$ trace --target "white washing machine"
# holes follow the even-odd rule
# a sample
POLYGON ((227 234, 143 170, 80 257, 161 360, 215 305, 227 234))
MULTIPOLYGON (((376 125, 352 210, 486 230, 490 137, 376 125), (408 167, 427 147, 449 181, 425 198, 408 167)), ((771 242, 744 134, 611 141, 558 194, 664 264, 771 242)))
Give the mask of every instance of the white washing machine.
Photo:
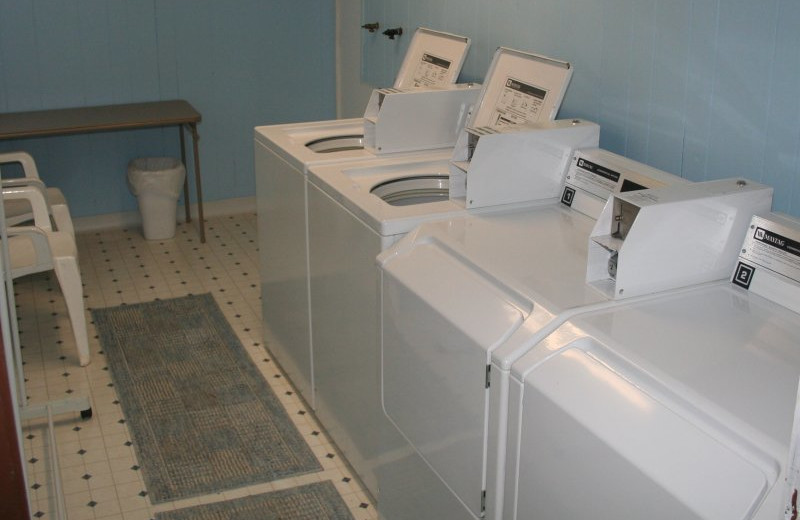
MULTIPOLYGON (((268 347, 309 404, 314 407, 308 285, 308 263, 306 189, 306 173, 311 164, 371 159, 376 156, 375 151, 363 147, 364 118, 256 127, 254 134, 255 168, 262 294, 262 314, 265 340, 268 347)), ((452 123, 445 136, 426 142, 422 138, 432 138, 430 133, 418 131, 413 125, 430 126, 427 119, 410 120, 404 117, 394 123, 387 115, 379 120, 385 125, 403 127, 406 136, 422 136, 415 142, 420 150, 451 145, 458 134, 459 119, 467 120, 464 113, 477 97, 480 89, 473 85, 451 85, 456 81, 470 44, 468 38, 420 28, 415 33, 395 82, 395 92, 389 99, 400 99, 400 105, 416 107, 409 114, 420 114, 420 104, 428 107, 428 115, 452 123)), ((395 156, 449 157, 450 151, 399 152, 395 156)), ((387 103, 388 108, 398 104, 387 103)))
MULTIPOLYGON (((312 167, 308 182, 312 332, 317 415, 370 491, 380 501, 375 468, 385 450, 385 435, 378 435, 385 420, 380 403, 379 280, 374 257, 424 221, 454 217, 467 211, 459 201, 448 199, 448 160, 422 160, 398 164, 390 159, 312 167), (393 190, 379 196, 389 183, 393 190)), ((557 134, 563 137, 561 157, 545 157, 538 161, 542 182, 527 190, 538 189, 527 203, 516 203, 517 207, 528 207, 540 200, 553 202, 572 150, 578 145, 597 145, 600 129, 592 123, 568 121, 539 123, 540 134, 554 146, 557 134)), ((497 172, 496 180, 502 184, 506 179, 497 172)), ((469 211, 484 212, 494 208, 488 207, 469 211)))
POLYGON ((754 216, 731 281, 580 314, 563 324, 514 365, 510 390, 507 518, 679 519, 773 519, 797 517, 795 480, 788 492, 784 484, 792 475, 790 449, 796 411, 800 365, 800 223, 776 215, 754 216))
MULTIPOLYGON (((772 189, 755 184, 724 181, 694 184, 600 150, 576 152, 564 191, 563 203, 510 212, 474 215, 424 224, 378 257, 382 278, 382 397, 386 415, 407 443, 379 473, 382 492, 379 508, 383 517, 392 520, 411 518, 502 518, 503 508, 507 392, 510 366, 542 337, 580 308, 604 305, 612 298, 631 296, 724 277, 730 268, 752 213, 770 209, 772 189), (636 222, 630 230, 616 258, 620 284, 609 294, 604 290, 613 284, 598 279, 587 285, 587 270, 600 256, 590 254, 589 239, 598 229, 629 224, 629 218, 636 222), (665 287, 659 272, 647 268, 669 260, 679 266, 680 277, 663 276, 671 282, 665 287), (615 194, 597 215, 603 192, 615 194), (622 187, 662 187, 618 194, 622 187), (655 247, 654 236, 675 248, 655 247), (637 264, 627 260, 630 251, 637 264)), ((604 267, 607 271, 613 252, 605 249, 604 267)))
MULTIPOLYGON (((379 492, 374 469, 383 451, 379 431, 384 420, 379 398, 378 281, 374 257, 422 221, 447 217, 466 210, 463 201, 449 199, 449 160, 416 160, 391 158, 366 162, 313 165, 308 174, 308 211, 311 324, 315 412, 372 494, 378 498, 379 492)), ((470 121, 482 119, 488 113, 499 130, 487 144, 513 138, 522 150, 521 135, 527 136, 524 158, 532 164, 519 160, 517 169, 503 167, 510 162, 502 155, 495 170, 474 173, 476 177, 492 175, 492 186, 516 185, 515 195, 528 192, 529 198, 493 201, 497 204, 556 198, 566 164, 574 147, 597 146, 600 128, 592 123, 577 121, 548 122, 556 115, 573 70, 568 63, 503 47, 496 52, 470 121), (537 177, 538 183, 529 182, 535 170, 548 172, 537 177), (541 118, 545 123, 525 123, 541 118)))

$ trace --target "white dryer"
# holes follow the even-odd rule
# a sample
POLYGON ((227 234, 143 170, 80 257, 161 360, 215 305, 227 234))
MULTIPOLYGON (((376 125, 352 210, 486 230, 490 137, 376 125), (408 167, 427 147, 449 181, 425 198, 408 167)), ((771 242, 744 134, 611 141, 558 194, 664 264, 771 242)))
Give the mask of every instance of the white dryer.
POLYGON ((797 517, 795 454, 790 454, 800 372, 800 223, 775 215, 754 216, 730 282, 705 286, 638 302, 632 301, 577 315, 559 327, 513 366, 510 390, 506 518, 673 519, 773 519, 797 517))
MULTIPOLYGON (((258 219, 263 323, 265 340, 268 347, 309 404, 314 407, 308 287, 308 263, 306 191, 306 176, 309 165, 342 161, 366 160, 376 156, 375 150, 364 149, 364 118, 348 119, 255 127, 254 138, 256 191, 258 219)), ((404 130, 403 136, 420 136, 416 141, 403 140, 404 145, 414 144, 420 152, 398 152, 393 156, 449 157, 450 151, 429 151, 438 147, 451 147, 466 119, 464 114, 477 97, 480 89, 474 85, 454 85, 471 42, 465 37, 419 28, 414 35, 396 79, 391 100, 399 99, 401 105, 415 107, 407 113, 417 114, 426 107, 428 116, 452 123, 444 135, 433 139, 432 135, 418 130, 417 125, 429 128, 428 119, 403 117, 394 122, 389 115, 380 118, 380 122, 396 130, 398 126, 404 130)), ((373 109, 371 119, 378 120, 373 109)), ((389 108, 398 104, 386 103, 389 108)))
MULTIPOLYGON (((579 309, 604 304, 612 297, 586 283, 590 239, 596 228, 624 221, 614 209, 629 204, 640 209, 631 213, 636 223, 624 242, 627 249, 642 251, 643 237, 662 237, 675 248, 665 253, 662 248, 650 248, 651 255, 639 260, 646 265, 664 255, 677 263, 689 249, 708 253, 704 262, 687 262, 680 278, 671 279, 672 286, 722 278, 730 268, 750 215, 770 207, 772 190, 756 184, 728 180, 694 184, 601 150, 576 152, 561 203, 508 212, 472 215, 424 224, 378 257, 382 278, 382 399, 387 417, 407 442, 379 472, 382 495, 378 505, 383 517, 392 520, 423 517, 432 509, 436 518, 501 518, 503 513, 506 407, 511 364, 548 332, 579 309), (616 193, 597 215, 603 193, 616 193), (634 188, 661 186, 637 192, 619 193, 623 186, 634 188), (697 226, 685 232, 685 222, 694 215, 697 226), (663 225, 641 233, 655 223, 663 225), (713 242, 712 250, 699 247, 713 242), (664 211, 676 218, 664 218, 664 211)), ((664 285, 631 285, 631 292, 665 289, 664 285)), ((620 256, 625 281, 633 267, 620 256)), ((650 272, 650 278, 660 283, 658 272, 650 272)))

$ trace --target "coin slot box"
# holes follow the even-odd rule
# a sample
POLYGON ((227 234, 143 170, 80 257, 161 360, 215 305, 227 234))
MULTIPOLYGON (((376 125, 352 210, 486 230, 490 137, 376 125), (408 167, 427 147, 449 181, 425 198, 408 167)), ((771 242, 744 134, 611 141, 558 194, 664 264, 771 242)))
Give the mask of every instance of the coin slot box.
POLYGON ((476 102, 481 85, 471 84, 455 84, 462 67, 471 43, 470 38, 418 27, 412 39, 392 88, 374 90, 366 107, 364 117, 364 147, 375 154, 428 150, 452 147, 465 124, 471 107, 476 102))
POLYGON ((725 179, 698 183, 682 184, 616 194, 609 198, 590 236, 587 263, 587 283, 613 300, 727 278, 731 273, 752 215, 768 211, 772 201, 772 188, 744 179, 725 179))
POLYGON ((596 123, 580 120, 555 120, 507 127, 499 131, 481 135, 472 130, 467 132, 476 146, 469 149, 472 156, 469 164, 450 161, 450 199, 459 201, 468 209, 499 205, 520 203, 557 197, 563 184, 563 179, 573 153, 576 149, 597 147, 599 140, 600 128, 596 123))
POLYGON ((468 116, 480 93, 480 84, 469 83, 443 86, 434 88, 378 89, 373 91, 364 114, 364 147, 376 155, 391 153, 453 147, 466 123, 468 116))

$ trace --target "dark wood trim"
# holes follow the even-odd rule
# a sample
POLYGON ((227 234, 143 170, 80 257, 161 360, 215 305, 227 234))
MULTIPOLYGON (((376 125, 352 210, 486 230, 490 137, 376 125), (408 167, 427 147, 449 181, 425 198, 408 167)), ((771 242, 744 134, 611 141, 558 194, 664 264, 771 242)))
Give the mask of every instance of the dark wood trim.
MULTIPOLYGON (((30 517, 21 457, 19 450, 19 439, 14 418, 14 409, 17 405, 12 398, 11 389, 6 360, 4 355, 0 355, 0 462, 0 518, 7 519, 29 519, 30 517)), ((2 335, 0 335, 0 350, 3 350, 3 344, 2 335)))

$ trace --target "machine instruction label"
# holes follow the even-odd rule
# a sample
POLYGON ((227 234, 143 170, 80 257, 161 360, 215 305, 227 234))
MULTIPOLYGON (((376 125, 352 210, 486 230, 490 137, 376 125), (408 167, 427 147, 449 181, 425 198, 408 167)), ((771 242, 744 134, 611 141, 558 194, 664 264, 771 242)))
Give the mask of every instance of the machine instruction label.
POLYGON ((506 82, 497 102, 491 122, 491 126, 498 128, 538 121, 543 104, 548 92, 546 90, 509 77, 506 82))
POLYGON ((605 199, 614 191, 621 177, 621 174, 608 168, 578 156, 572 165, 567 175, 566 182, 568 184, 590 193, 600 198, 605 199))
POLYGON ((414 87, 437 87, 446 85, 448 82, 448 72, 451 65, 451 61, 428 53, 424 53, 418 65, 413 78, 414 87))
POLYGON ((762 267, 800 283, 800 237, 791 237, 788 229, 784 230, 776 228, 779 225, 757 216, 751 222, 751 226, 742 248, 740 259, 762 267))

